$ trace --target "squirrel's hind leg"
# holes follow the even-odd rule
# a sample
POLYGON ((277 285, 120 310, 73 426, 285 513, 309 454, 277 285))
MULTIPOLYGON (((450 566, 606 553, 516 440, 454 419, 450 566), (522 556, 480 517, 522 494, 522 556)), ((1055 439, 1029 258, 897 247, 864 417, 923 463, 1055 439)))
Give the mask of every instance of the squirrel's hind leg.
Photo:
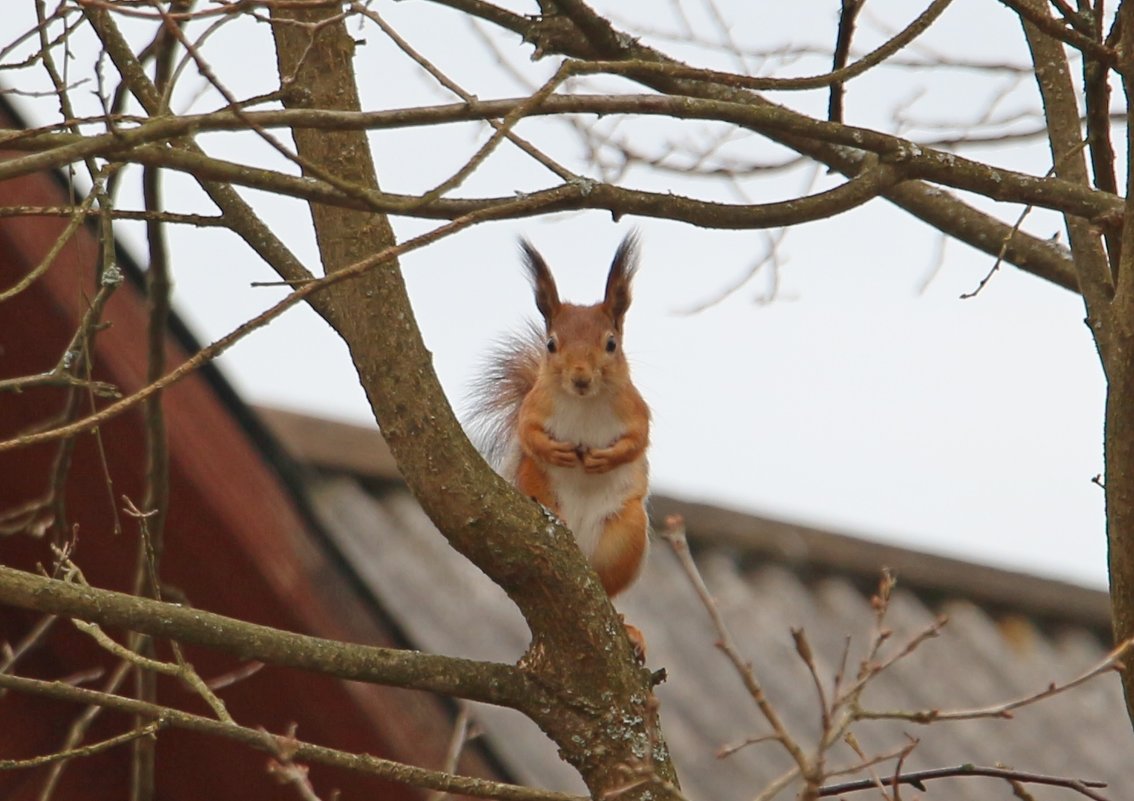
MULTIPOLYGON (((639 574, 648 546, 647 518, 642 497, 627 499, 620 511, 605 520, 603 532, 591 558, 591 562, 606 592, 612 597, 627 588, 639 574)), ((640 629, 622 620, 639 662, 644 664, 646 653, 646 641, 640 629)))
POLYGON ((591 563, 608 595, 613 597, 627 588, 638 575, 647 549, 647 520, 642 497, 634 497, 626 500, 620 510, 606 519, 602 533, 591 557, 591 563))

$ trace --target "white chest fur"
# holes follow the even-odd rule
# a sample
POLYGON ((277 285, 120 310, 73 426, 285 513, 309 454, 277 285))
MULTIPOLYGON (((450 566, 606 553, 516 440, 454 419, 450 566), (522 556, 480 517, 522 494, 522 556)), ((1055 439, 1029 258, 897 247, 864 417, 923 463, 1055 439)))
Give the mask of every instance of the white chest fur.
MULTIPOLYGON (((561 517, 575 535, 580 548, 588 558, 592 555, 602 533, 605 520, 620 509, 623 503, 633 490, 641 466, 630 462, 600 474, 587 474, 581 465, 569 468, 550 466, 547 473, 557 498, 561 517)), ((553 438, 593 449, 605 448, 624 435, 626 428, 603 397, 583 398, 562 397, 557 399, 553 413, 546 423, 546 429, 553 438)))

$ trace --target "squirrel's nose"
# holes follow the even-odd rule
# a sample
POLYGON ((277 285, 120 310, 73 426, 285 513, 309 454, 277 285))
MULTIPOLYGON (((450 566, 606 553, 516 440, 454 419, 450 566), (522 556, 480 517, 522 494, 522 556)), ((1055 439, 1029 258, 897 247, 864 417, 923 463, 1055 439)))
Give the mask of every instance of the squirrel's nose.
POLYGON ((572 384, 577 391, 581 393, 589 389, 591 382, 590 378, 583 376, 576 376, 572 378, 572 384))

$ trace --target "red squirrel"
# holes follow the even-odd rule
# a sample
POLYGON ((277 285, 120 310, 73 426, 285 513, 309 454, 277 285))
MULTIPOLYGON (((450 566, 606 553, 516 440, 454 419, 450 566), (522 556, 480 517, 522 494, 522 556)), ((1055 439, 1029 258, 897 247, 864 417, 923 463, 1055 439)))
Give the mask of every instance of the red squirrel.
MULTIPOLYGON (((542 256, 527 240, 519 243, 544 325, 504 344, 476 388, 476 412, 493 465, 521 491, 557 515, 567 525, 611 598, 624 590, 636 579, 648 548, 646 507, 650 410, 633 383, 622 345, 624 318, 631 302, 631 282, 637 268, 638 244, 633 233, 621 242, 610 267, 603 301, 587 306, 561 302, 553 276, 542 256)), ((641 655, 645 645, 637 628, 626 626, 641 655)))

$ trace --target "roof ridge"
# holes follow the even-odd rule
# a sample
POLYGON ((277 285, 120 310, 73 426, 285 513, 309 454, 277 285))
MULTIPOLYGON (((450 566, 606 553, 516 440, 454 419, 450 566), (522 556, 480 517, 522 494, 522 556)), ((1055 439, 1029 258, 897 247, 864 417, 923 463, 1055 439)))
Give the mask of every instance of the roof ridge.
POLYGON ((684 516, 691 544, 730 547, 751 560, 767 559, 820 574, 848 574, 862 582, 876 583, 883 567, 894 571, 900 586, 941 600, 963 598, 1000 611, 1012 611, 1039 618, 1041 622, 1083 625, 1108 637, 1111 625, 1109 595, 1104 591, 1064 581, 830 531, 697 502, 662 496, 651 496, 651 515, 657 520, 674 513, 684 516))

